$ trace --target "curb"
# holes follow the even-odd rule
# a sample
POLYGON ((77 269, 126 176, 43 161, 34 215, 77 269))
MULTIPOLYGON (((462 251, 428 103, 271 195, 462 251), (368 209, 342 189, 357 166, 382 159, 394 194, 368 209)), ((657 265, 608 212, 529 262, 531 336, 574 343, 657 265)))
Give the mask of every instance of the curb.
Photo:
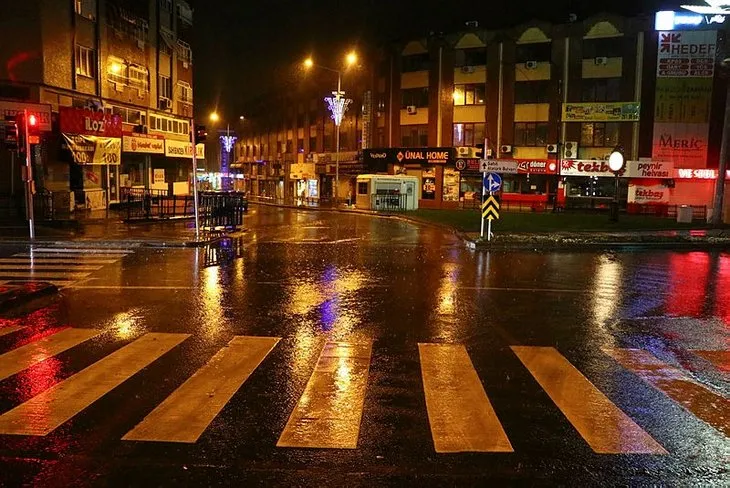
POLYGON ((203 247, 218 242, 223 239, 232 236, 228 235, 222 235, 200 240, 155 240, 133 239, 126 240, 80 239, 61 240, 57 239, 37 239, 33 240, 27 239, 0 239, 0 246, 7 245, 47 245, 62 246, 68 248, 76 248, 83 249, 92 247, 98 248, 192 248, 203 247))
POLYGON ((676 241, 652 242, 633 242, 629 241, 615 242, 592 242, 549 244, 512 243, 481 245, 471 240, 466 240, 466 247, 471 250, 484 252, 497 251, 529 250, 534 251, 570 251, 593 250, 635 250, 639 249, 646 250, 669 250, 673 249, 680 250, 730 249, 730 242, 698 242, 676 241))
POLYGON ((36 282, 31 285, 29 284, 15 288, 11 288, 0 294, 0 312, 4 312, 19 306, 24 305, 36 299, 54 294, 58 292, 58 288, 52 284, 44 282, 36 282))

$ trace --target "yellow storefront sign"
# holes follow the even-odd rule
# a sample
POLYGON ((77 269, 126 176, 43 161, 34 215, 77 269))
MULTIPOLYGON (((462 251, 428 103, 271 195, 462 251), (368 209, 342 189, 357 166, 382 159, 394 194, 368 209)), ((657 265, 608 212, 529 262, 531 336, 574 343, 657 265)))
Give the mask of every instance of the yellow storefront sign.
POLYGON ((575 122, 630 121, 638 121, 640 116, 640 102, 592 102, 590 103, 565 103, 562 107, 562 121, 575 122))
POLYGON ((712 78, 687 77, 683 78, 656 78, 655 122, 672 123, 705 123, 709 121, 712 97, 712 78))

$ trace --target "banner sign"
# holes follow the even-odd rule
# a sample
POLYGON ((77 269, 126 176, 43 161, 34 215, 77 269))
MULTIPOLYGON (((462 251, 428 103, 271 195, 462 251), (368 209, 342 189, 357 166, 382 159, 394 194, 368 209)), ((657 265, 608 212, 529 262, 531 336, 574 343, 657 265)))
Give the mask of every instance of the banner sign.
POLYGON ((674 177, 674 166, 672 162, 660 161, 627 161, 626 164, 623 176, 635 178, 654 178, 669 179, 674 177))
POLYGON ((39 131, 51 131, 51 107, 50 105, 8 101, 4 100, 0 100, 0 120, 5 120, 6 117, 11 117, 15 116, 19 113, 23 114, 23 110, 27 110, 29 115, 35 115, 39 121, 39 131))
POLYGON ((108 114, 100 111, 94 111, 70 107, 60 107, 59 111, 61 132, 68 134, 75 134, 118 138, 122 138, 122 124, 120 116, 108 114))
POLYGON ((686 167, 693 167, 702 168, 706 166, 709 124, 705 123, 700 124, 682 123, 655 123, 653 136, 652 159, 658 160, 671 161, 678 165, 686 167))
POLYGON ((663 31, 658 33, 657 77, 705 77, 712 78, 714 74, 714 69, 716 53, 717 31, 713 30, 703 31, 663 31))
POLYGON ((561 175, 566 176, 579 176, 602 177, 612 177, 616 175, 610 169, 607 161, 583 160, 563 160, 561 166, 561 175))
POLYGON ((648 186, 638 185, 629 185, 628 190, 628 203, 646 204, 650 204, 654 203, 659 204, 669 202, 670 191, 669 188, 663 185, 652 185, 648 186))
POLYGON ((597 121, 599 122, 608 121, 638 121, 640 114, 640 102, 593 102, 591 103, 566 103, 562 105, 562 121, 589 122, 597 121))
POLYGON ((75 163, 85 165, 89 164, 96 165, 119 165, 121 161, 121 139, 110 137, 101 137, 61 133, 68 148, 71 152, 75 163))
MULTIPOLYGON (((192 143, 184 141, 171 140, 165 139, 165 155, 168 157, 192 159, 192 143)), ((204 144, 196 144, 196 159, 202 159, 205 157, 204 144)))
POLYGON ((165 153, 165 149, 164 138, 160 136, 145 135, 125 132, 122 141, 122 151, 130 153, 163 154, 165 153))
POLYGON ((664 123, 709 123, 713 78, 694 78, 684 77, 682 78, 656 78, 656 96, 654 121, 664 123))

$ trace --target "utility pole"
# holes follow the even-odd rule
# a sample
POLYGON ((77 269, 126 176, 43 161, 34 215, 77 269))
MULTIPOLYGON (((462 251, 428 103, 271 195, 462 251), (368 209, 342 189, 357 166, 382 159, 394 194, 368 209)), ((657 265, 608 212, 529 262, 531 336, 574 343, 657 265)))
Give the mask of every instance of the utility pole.
POLYGON ((35 239, 34 218, 33 195, 33 180, 32 161, 28 120, 28 110, 23 110, 23 126, 25 158, 26 162, 24 178, 25 182, 26 214, 29 226, 29 233, 30 239, 35 239))
POLYGON ((727 89, 722 138, 719 159, 718 175, 716 181, 714 198, 713 203, 713 213, 711 219, 711 223, 713 227, 719 227, 723 222, 722 215, 725 185, 725 178, 727 167, 728 151, 730 143, 730 80, 726 80, 727 84, 727 89))

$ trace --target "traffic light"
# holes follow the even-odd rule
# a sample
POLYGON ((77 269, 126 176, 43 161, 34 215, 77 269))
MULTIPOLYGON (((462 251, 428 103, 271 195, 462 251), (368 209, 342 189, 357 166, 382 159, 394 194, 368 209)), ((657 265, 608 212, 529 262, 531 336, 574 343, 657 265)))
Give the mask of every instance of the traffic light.
POLYGON ((37 115, 33 114, 28 114, 27 121, 27 129, 28 131, 27 136, 30 144, 40 144, 40 125, 39 120, 37 115))
POLYGON ((194 127, 195 133, 195 140, 196 144, 199 143, 205 142, 207 137, 207 131, 205 126, 201 125, 197 125, 194 127))
POLYGON ((19 133, 17 123, 14 117, 7 117, 3 125, 5 130, 3 142, 6 149, 11 150, 17 150, 19 146, 19 133))

